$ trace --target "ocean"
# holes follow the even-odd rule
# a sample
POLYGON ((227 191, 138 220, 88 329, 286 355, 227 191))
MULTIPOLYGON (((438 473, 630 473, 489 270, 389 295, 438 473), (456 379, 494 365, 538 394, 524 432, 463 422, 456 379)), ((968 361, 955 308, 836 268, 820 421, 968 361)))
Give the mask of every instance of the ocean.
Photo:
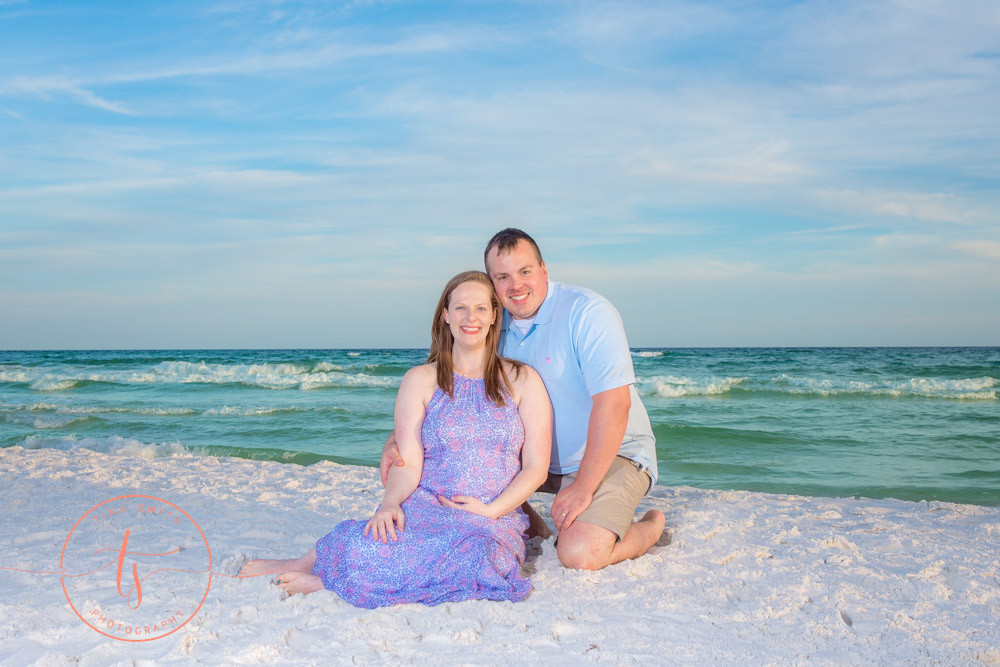
MULTIPOLYGON (((1000 348, 664 348, 632 350, 638 388, 656 433, 661 485, 744 490, 829 497, 864 497, 1000 505, 1000 348)), ((394 396, 403 372, 424 360, 427 350, 395 349, 350 350, 23 351, 0 351, 0 447, 82 449, 156 457, 185 452, 201 456, 231 456, 306 465, 323 460, 374 467, 391 426, 394 396)))

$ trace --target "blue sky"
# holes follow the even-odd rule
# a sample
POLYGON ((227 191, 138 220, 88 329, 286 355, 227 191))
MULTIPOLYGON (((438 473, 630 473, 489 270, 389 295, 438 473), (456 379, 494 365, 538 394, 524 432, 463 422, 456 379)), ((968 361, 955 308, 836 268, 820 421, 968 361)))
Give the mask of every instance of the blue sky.
POLYGON ((423 347, 440 286, 459 270, 480 267, 483 244, 500 227, 520 226, 538 239, 553 278, 598 289, 619 306, 632 346, 887 345, 998 345, 1000 336, 1000 2, 983 1, 629 2, 48 2, 0 0, 0 348, 423 347))

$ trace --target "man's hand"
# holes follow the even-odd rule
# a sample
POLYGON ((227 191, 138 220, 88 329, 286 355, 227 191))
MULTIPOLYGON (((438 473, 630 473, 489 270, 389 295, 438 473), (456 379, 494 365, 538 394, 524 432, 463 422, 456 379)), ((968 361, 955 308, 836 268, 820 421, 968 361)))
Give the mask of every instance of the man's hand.
POLYGON ((389 470, 394 466, 404 466, 404 461, 400 454, 396 441, 395 432, 393 431, 387 440, 384 446, 380 463, 380 476, 382 485, 385 486, 387 481, 389 470))
POLYGON ((561 532, 569 528, 579 515, 589 507, 593 499, 593 493, 587 491, 576 482, 574 482, 560 490, 553 501, 551 513, 556 530, 561 532))

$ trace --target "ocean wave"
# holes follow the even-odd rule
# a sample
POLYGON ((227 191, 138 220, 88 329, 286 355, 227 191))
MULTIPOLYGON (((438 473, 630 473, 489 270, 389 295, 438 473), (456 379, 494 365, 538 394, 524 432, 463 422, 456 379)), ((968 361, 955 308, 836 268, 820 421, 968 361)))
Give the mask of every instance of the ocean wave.
POLYGON ((59 391, 73 388, 79 382, 80 378, 62 376, 38 369, 12 366, 0 370, 0 382, 20 384, 28 384, 31 389, 38 391, 59 391))
POLYGON ((207 409, 202 414, 208 416, 238 416, 242 417, 263 416, 282 414, 315 413, 351 413, 349 409, 337 406, 331 406, 327 405, 318 407, 304 408, 293 406, 269 407, 257 407, 235 406, 226 405, 207 409))
POLYGON ((182 416, 200 414, 198 410, 191 408, 138 407, 113 407, 91 406, 73 406, 54 403, 38 402, 24 408, 30 411, 52 411, 58 414, 77 415, 122 414, 133 414, 151 416, 182 416))
POLYGON ((66 451, 82 449, 113 455, 136 456, 149 459, 177 456, 208 457, 232 457, 250 460, 269 461, 307 466, 322 461, 330 461, 353 465, 368 464, 365 462, 348 458, 298 451, 269 448, 256 448, 221 446, 186 446, 179 442, 165 443, 146 443, 130 438, 112 435, 103 437, 79 438, 73 436, 55 437, 29 436, 19 445, 27 449, 52 449, 66 451))
POLYGON ((64 414, 38 415, 28 414, 21 412, 12 412, 3 415, 4 419, 10 423, 26 425, 36 429, 52 429, 61 428, 77 422, 85 421, 92 418, 89 416, 64 414))
POLYGON ((32 381, 29 385, 30 388, 38 391, 61 391, 74 388, 78 384, 78 379, 61 378, 57 376, 47 375, 32 381))
POLYGON ((955 379, 912 378, 908 379, 872 381, 801 377, 783 374, 769 379, 753 379, 746 377, 711 377, 701 378, 666 376, 637 379, 637 387, 641 395, 665 398, 676 398, 690 396, 714 396, 728 394, 732 392, 751 393, 780 393, 788 395, 815 396, 836 396, 859 395, 896 398, 928 398, 958 400, 996 400, 1000 383, 997 379, 990 377, 955 379))
POLYGON ((82 449, 111 454, 120 454, 150 458, 156 458, 184 454, 193 454, 190 450, 178 442, 170 443, 145 443, 129 438, 113 435, 112 436, 89 438, 77 438, 73 436, 60 437, 56 438, 36 436, 28 436, 20 445, 27 449, 54 449, 66 451, 82 449))
POLYGON ((997 400, 998 379, 990 377, 955 379, 912 378, 903 380, 868 381, 795 377, 783 374, 772 379, 775 389, 793 394, 828 396, 850 395, 854 394, 893 397, 917 397, 968 400, 997 400))
POLYGON ((401 377, 385 376, 373 376, 363 373, 350 374, 346 373, 316 373, 302 379, 299 387, 304 390, 332 387, 397 387, 401 381, 401 377))
POLYGON ((217 408, 209 408, 202 414, 210 416, 262 416, 280 413, 291 413, 302 412, 303 410, 293 406, 268 408, 262 407, 251 408, 227 405, 217 408))
POLYGON ((312 368, 312 372, 323 372, 340 371, 344 370, 343 367, 333 364, 326 362, 319 362, 312 368))
MULTIPOLYGON (((24 405, 11 404, 7 405, 0 404, 0 408, 9 408, 15 411, 7 414, 15 414, 20 411, 52 413, 53 419, 65 420, 65 424, 86 419, 91 415, 114 414, 130 414, 148 416, 188 416, 195 415, 218 416, 264 416, 278 414, 291 414, 307 412, 320 412, 351 413, 349 409, 333 405, 325 405, 309 408, 301 408, 296 406, 254 407, 226 405, 203 410, 183 407, 121 407, 99 406, 77 406, 43 401, 24 405)), ((40 418, 24 416, 24 420, 40 418)), ((22 421, 18 423, 29 423, 22 421)))
POLYGON ((664 376, 658 376, 646 379, 639 379, 637 383, 640 394, 657 396, 665 398, 674 398, 688 396, 704 396, 719 395, 728 393, 734 388, 747 382, 748 378, 743 377, 737 378, 732 377, 720 378, 716 377, 697 379, 686 377, 664 376))
POLYGON ((148 369, 90 372, 67 369, 61 372, 29 368, 7 369, 0 371, 0 382, 25 383, 32 389, 40 391, 58 391, 71 389, 81 382, 98 382, 118 384, 237 384, 272 389, 300 389, 305 390, 334 387, 397 387, 401 378, 390 376, 375 376, 360 372, 352 373, 339 366, 326 362, 319 362, 315 364, 270 363, 252 364, 210 364, 202 362, 164 361, 148 369))
POLYGON ((0 369, 0 382, 19 383, 29 383, 31 380, 25 370, 14 367, 8 367, 10 368, 0 369))
POLYGON ((190 408, 170 408, 153 407, 149 408, 129 408, 113 409, 114 412, 127 412, 142 415, 165 416, 181 416, 198 414, 197 410, 190 408))
POLYGON ((638 352, 632 352, 632 357, 649 358, 662 357, 665 353, 662 351, 640 351, 638 352))

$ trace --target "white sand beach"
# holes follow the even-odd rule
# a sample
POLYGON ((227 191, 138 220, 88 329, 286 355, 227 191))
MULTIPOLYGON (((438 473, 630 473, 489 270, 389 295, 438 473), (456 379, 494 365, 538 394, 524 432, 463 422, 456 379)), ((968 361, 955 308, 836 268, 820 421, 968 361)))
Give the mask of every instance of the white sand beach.
MULTIPOLYGON (((517 604, 473 601, 436 606, 408 605, 372 611, 353 607, 328 592, 288 598, 265 577, 243 581, 233 577, 248 558, 299 556, 341 519, 368 516, 381 492, 375 469, 321 463, 310 467, 182 454, 152 458, 87 451, 28 450, 17 447, 0 450, 0 568, 0 591, 0 665, 282 664, 293 665, 393 663, 488 664, 574 664, 584 662, 620 664, 1000 664, 1000 508, 887 500, 830 499, 657 487, 639 508, 665 511, 672 542, 658 553, 595 572, 568 571, 559 566, 552 541, 532 543, 525 568, 536 590, 517 604), (165 499, 186 511, 202 530, 213 559, 214 575, 202 606, 179 631, 141 643, 112 640, 84 624, 70 605, 59 575, 62 550, 74 525, 90 508, 114 497, 135 494, 165 499)), ((127 527, 140 534, 146 525, 125 513, 110 524, 105 536, 112 546, 127 527)), ((159 532, 193 554, 196 541, 164 522, 159 532)), ((155 605, 171 594, 148 579, 144 604, 155 605)), ((551 497, 539 495, 532 500, 546 518, 551 497)), ((101 594, 93 588, 84 603, 101 594)))

